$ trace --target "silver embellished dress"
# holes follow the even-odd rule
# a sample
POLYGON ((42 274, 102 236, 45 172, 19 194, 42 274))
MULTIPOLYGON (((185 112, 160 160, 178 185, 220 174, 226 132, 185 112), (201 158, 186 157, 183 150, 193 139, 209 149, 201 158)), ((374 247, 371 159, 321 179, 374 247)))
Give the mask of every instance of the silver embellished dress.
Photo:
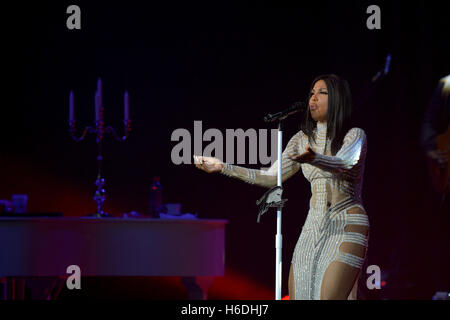
MULTIPOLYGON (((311 184, 310 208, 292 257, 292 266, 294 282, 294 299, 309 300, 318 300, 321 296, 322 281, 328 266, 334 261, 340 261, 356 268, 361 269, 365 258, 340 250, 341 243, 348 242, 363 246, 367 253, 368 236, 358 232, 352 232, 344 230, 347 225, 365 226, 369 228, 369 221, 363 205, 361 194, 367 145, 366 136, 363 130, 359 128, 353 128, 347 132, 341 148, 335 156, 331 156, 331 141, 326 138, 327 127, 326 123, 317 123, 315 131, 315 142, 310 146, 316 154, 315 159, 309 164, 305 163, 301 164, 290 159, 287 154, 300 154, 304 153, 308 144, 308 138, 301 130, 291 138, 282 154, 282 173, 284 181, 301 169, 305 177, 311 184), (348 210, 356 207, 360 209, 358 213, 349 213, 348 210)), ((267 170, 248 169, 240 166, 225 164, 221 173, 227 176, 237 178, 246 182, 270 188, 276 185, 277 179, 277 161, 267 170)), ((357 283, 356 279, 348 299, 356 299, 357 283)))

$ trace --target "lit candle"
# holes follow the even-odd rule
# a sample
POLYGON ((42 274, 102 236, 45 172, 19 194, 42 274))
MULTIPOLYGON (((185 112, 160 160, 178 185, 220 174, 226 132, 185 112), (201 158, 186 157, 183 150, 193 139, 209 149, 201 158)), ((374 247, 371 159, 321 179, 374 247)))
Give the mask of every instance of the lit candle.
POLYGON ((70 91, 69 104, 69 121, 73 121, 75 120, 74 105, 74 94, 73 90, 70 91))
POLYGON ((124 120, 129 120, 129 96, 128 91, 125 91, 124 98, 124 120))
POLYGON ((95 97, 95 122, 100 121, 100 112, 99 99, 99 95, 97 91, 96 90, 95 97))

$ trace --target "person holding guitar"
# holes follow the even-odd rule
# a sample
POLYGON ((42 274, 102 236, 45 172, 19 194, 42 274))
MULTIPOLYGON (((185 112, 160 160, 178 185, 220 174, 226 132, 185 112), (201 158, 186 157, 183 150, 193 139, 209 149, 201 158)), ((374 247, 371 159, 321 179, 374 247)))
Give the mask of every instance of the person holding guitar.
POLYGON ((441 209, 444 202, 449 202, 450 183, 449 185, 450 173, 449 159, 450 153, 450 96, 450 74, 440 80, 432 95, 425 112, 421 130, 420 139, 421 146, 426 156, 431 180, 434 190, 442 198, 441 209))
POLYGON ((427 230, 427 236, 422 237, 422 244, 428 249, 421 256, 425 264, 421 269, 423 275, 429 274, 423 286, 435 292, 450 292, 450 257, 448 253, 450 246, 450 236, 448 232, 450 225, 450 189, 449 184, 450 172, 449 158, 450 128, 449 124, 450 116, 450 75, 440 79, 429 101, 423 120, 420 135, 420 144, 426 159, 431 188, 426 188, 423 193, 426 199, 427 219, 421 223, 421 227, 427 230))

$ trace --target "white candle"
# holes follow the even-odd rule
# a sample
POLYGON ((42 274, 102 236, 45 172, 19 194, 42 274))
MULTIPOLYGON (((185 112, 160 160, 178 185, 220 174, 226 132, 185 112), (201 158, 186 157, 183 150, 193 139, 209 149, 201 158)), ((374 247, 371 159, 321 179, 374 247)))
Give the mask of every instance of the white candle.
POLYGON ((103 108, 103 103, 102 82, 101 78, 98 78, 97 85, 97 91, 99 96, 98 101, 100 109, 101 108, 103 108))
POLYGON ((125 91, 124 98, 124 120, 129 120, 129 96, 128 91, 125 91))
POLYGON ((95 97, 95 121, 99 121, 100 119, 100 112, 99 99, 99 95, 97 91, 96 90, 95 97))
POLYGON ((73 90, 70 91, 69 104, 69 121, 71 121, 75 120, 74 105, 74 94, 73 90))

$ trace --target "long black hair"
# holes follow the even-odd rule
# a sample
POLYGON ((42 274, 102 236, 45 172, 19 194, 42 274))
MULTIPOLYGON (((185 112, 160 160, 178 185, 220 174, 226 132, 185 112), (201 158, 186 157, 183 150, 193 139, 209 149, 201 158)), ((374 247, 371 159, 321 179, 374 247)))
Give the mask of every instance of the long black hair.
MULTIPOLYGON (((327 136, 331 141, 331 149, 332 155, 335 155, 341 147, 345 136, 348 131, 352 126, 351 120, 352 112, 352 101, 350 88, 348 82, 344 79, 334 74, 327 74, 316 77, 312 82, 308 96, 309 97, 314 86, 317 81, 322 80, 326 83, 328 94, 327 128, 327 136)), ((312 118, 309 110, 305 114, 304 120, 301 126, 302 131, 308 136, 309 143, 311 146, 311 141, 315 142, 314 133, 316 126, 316 121, 312 118)))

